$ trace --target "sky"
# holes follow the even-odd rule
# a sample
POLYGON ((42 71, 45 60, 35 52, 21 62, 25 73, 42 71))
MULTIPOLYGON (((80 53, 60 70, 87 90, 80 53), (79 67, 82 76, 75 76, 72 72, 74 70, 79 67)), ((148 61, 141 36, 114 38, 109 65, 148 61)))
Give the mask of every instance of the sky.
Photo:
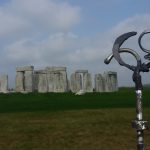
MULTIPOLYGON (((11 0, 0 0, 0 57, 0 74, 8 74, 9 78, 9 86, 12 87, 15 85, 16 66, 28 66, 33 65, 35 69, 43 69, 48 66, 63 66, 67 67, 68 77, 77 69, 87 69, 93 75, 99 73, 103 74, 106 71, 116 71, 118 75, 118 80, 119 86, 133 86, 132 76, 132 72, 126 68, 119 65, 116 60, 113 59, 109 65, 104 64, 104 60, 112 51, 113 43, 118 36, 127 32, 136 31, 137 35, 127 40, 122 46, 123 47, 131 48, 139 53, 143 62, 148 62, 143 59, 144 53, 140 49, 138 45, 138 36, 145 30, 150 28, 150 0, 85 0, 11 0)), ((132 65, 136 65, 135 59, 130 55, 121 54, 124 61, 132 65)), ((150 73, 141 73, 143 84, 150 83, 150 73)), ((150 36, 146 35, 142 41, 145 48, 150 49, 150 36)))

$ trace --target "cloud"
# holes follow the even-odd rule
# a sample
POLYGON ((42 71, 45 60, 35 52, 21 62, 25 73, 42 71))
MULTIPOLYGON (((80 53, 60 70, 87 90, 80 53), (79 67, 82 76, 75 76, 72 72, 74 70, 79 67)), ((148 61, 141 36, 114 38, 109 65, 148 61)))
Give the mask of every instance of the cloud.
POLYGON ((10 34, 18 34, 18 32, 28 32, 31 36, 31 32, 33 34, 41 33, 39 34, 45 34, 45 32, 51 33, 52 32, 56 32, 60 31, 61 32, 68 31, 76 24, 80 21, 80 8, 78 7, 72 6, 65 2, 59 2, 52 0, 28 0, 24 1, 16 0, 11 0, 11 1, 2 7, 0 7, 0 13, 1 21, 0 26, 1 24, 0 33, 0 37, 12 35, 10 34))
POLYGON ((75 6, 71 6, 69 3, 56 1, 52 0, 28 0, 24 1, 16 0, 11 0, 4 5, 0 6, 0 16, 1 20, 0 25, 1 26, 0 31, 0 41, 2 49, 1 53, 6 53, 10 61, 21 60, 26 59, 28 62, 27 56, 30 52, 32 55, 32 57, 36 57, 41 54, 41 50, 44 51, 57 51, 64 47, 63 44, 65 44, 65 36, 63 39, 63 35, 67 34, 67 35, 71 36, 70 30, 80 21, 80 8, 75 6))
POLYGON ((144 14, 140 15, 136 15, 132 17, 128 18, 125 20, 119 23, 118 24, 115 28, 114 26, 113 32, 118 33, 120 34, 124 32, 135 31, 141 32, 146 29, 150 29, 150 14, 144 14))
POLYGON ((1 26, 0 31, 0 38, 2 38, 10 36, 13 34, 21 32, 24 32, 26 29, 27 28, 31 27, 30 26, 30 24, 22 18, 18 16, 16 16, 10 13, 6 13, 4 10, 3 12, 0 8, 0 16, 1 20, 0 25, 1 26))
MULTIPOLYGON (((121 21, 115 26, 110 28, 109 30, 92 37, 81 37, 73 32, 76 25, 80 23, 81 17, 81 7, 73 6, 66 2, 50 0, 28 0, 24 1, 16 0, 12 0, 1 7, 0 8, 0 16, 2 21, 0 23, 1 26, 0 31, 0 43, 1 49, 0 53, 2 57, 0 61, 1 67, 1 72, 6 71, 8 72, 10 76, 15 76, 15 67, 18 66, 29 65, 33 65, 37 68, 55 65, 68 67, 72 72, 76 69, 87 69, 94 74, 99 72, 102 73, 106 70, 113 70, 119 72, 119 77, 120 85, 126 85, 131 84, 131 79, 132 73, 126 69, 118 65, 118 63, 114 60, 112 60, 111 64, 106 66, 104 63, 104 59, 112 52, 112 48, 114 40, 121 34, 131 31, 138 31, 138 33, 150 27, 150 14, 143 14, 134 16, 121 21), (10 72, 13 67, 14 73, 10 72)), ((124 46, 125 46, 137 49, 138 46, 137 41, 137 36, 128 40, 124 46)), ((133 58, 125 57, 125 60, 132 63, 133 58)))

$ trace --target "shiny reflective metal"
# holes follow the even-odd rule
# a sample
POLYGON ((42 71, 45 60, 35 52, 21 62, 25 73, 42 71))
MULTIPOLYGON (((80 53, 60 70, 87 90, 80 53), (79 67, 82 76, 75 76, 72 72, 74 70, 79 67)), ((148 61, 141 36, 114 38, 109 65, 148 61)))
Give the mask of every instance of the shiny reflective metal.
MULTIPOLYGON (((124 34, 123 34, 116 39, 113 46, 112 53, 104 60, 105 64, 109 64, 113 57, 114 57, 121 66, 124 66, 133 71, 133 75, 132 78, 134 83, 135 83, 136 101, 136 118, 133 122, 132 120, 132 127, 136 129, 137 131, 137 150, 144 150, 144 130, 148 129, 148 121, 144 121, 143 119, 142 102, 142 89, 143 89, 142 85, 140 72, 149 72, 150 64, 150 62, 146 64, 141 62, 141 59, 137 52, 131 49, 127 48, 121 48, 122 44, 129 38, 136 35, 138 33, 136 32, 129 32, 124 34), (132 55, 133 55, 137 62, 137 64, 138 65, 134 66, 128 64, 123 61, 120 55, 120 53, 129 53, 132 55)), ((140 47, 143 52, 148 53, 143 57, 146 59, 150 60, 150 50, 145 49, 141 44, 142 38, 145 34, 149 34, 150 32, 150 31, 146 30, 145 31, 141 33, 138 39, 138 42, 140 47)))

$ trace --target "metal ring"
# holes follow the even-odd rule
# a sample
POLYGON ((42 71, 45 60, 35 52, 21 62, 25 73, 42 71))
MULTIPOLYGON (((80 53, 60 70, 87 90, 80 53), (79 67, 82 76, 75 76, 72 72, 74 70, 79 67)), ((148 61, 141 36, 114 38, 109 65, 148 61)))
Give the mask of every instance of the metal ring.
MULTIPOLYGON (((131 49, 127 48, 120 48, 119 51, 119 53, 125 53, 123 52, 129 53, 133 55, 137 61, 137 66, 141 64, 141 59, 137 52, 131 49)), ((105 64, 109 64, 113 57, 114 57, 113 53, 111 53, 104 61, 105 64)), ((125 66, 131 70, 134 71, 134 70, 136 66, 132 66, 128 64, 127 65, 124 61, 123 64, 123 66, 125 66)))
POLYGON ((145 49, 142 45, 141 42, 142 37, 146 34, 149 34, 150 32, 149 30, 144 30, 146 31, 142 32, 138 39, 138 43, 139 45, 142 50, 143 51, 147 53, 150 53, 150 50, 145 49))
POLYGON ((119 50, 121 46, 126 40, 132 36, 136 35, 138 33, 136 32, 129 32, 124 34, 123 34, 116 39, 114 43, 112 51, 113 51, 114 58, 117 60, 120 65, 124 66, 127 64, 125 63, 124 62, 121 58, 119 52, 119 50))
MULTIPOLYGON (((136 35, 137 33, 138 32, 133 32, 135 31, 131 32, 125 33, 120 36, 115 40, 112 51, 113 51, 113 55, 115 59, 116 59, 119 64, 128 68, 133 71, 134 71, 135 67, 133 66, 131 66, 127 64, 121 59, 119 51, 121 46, 126 40, 132 36, 136 35)), ((141 63, 141 61, 138 61, 137 65, 138 67, 141 63)), ((134 53, 137 58, 140 56, 136 54, 138 53, 134 53)))

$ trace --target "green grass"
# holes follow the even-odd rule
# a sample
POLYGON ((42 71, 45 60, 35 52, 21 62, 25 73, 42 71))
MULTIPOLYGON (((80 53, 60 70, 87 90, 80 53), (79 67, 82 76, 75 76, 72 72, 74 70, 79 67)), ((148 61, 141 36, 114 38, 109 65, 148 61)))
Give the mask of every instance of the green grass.
MULTIPOLYGON (((0 150, 110 150, 136 150, 136 134, 135 129, 132 129, 131 125, 131 121, 135 119, 135 94, 133 88, 123 88, 115 93, 90 93, 80 96, 76 96, 70 93, 48 93, 42 94, 36 93, 22 94, 18 93, 10 94, 0 94, 0 150)), ((150 89, 143 89, 144 116, 145 120, 150 120, 150 104, 149 97, 150 89)), ((150 129, 145 132, 145 149, 150 150, 150 129)))
MULTIPOLYGON (((80 96, 75 96, 74 94, 70 93, 48 93, 42 94, 38 93, 20 94, 22 93, 4 94, 0 94, 0 113, 9 112, 24 112, 45 111, 54 111, 71 110, 90 109, 111 108, 131 108, 135 107, 136 98, 135 97, 134 89, 130 88, 121 88, 119 92, 111 93, 88 93, 84 95, 80 96)), ((143 93, 143 103, 144 107, 150 107, 149 93, 150 89, 145 89, 143 93)))
MULTIPOLYGON (((131 129, 131 120, 135 118, 135 110, 132 108, 128 109, 124 108, 122 109, 110 109, 88 110, 81 110, 49 112, 35 112, 13 113, 0 113, 0 150, 121 150, 136 150, 136 134, 135 129, 131 129)), ((150 150, 150 130, 145 131, 145 149, 150 150)), ((150 109, 145 109, 144 115, 147 120, 150 120, 150 109)))

